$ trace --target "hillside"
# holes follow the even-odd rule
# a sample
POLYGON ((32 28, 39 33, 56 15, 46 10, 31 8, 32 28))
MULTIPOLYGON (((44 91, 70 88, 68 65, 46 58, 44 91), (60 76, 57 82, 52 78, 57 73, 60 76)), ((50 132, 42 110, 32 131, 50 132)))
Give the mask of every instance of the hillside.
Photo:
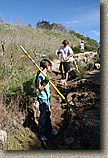
MULTIPOLYGON (((94 66, 94 62, 98 60, 98 57, 96 51, 97 49, 97 42, 89 38, 74 32, 58 31, 47 30, 39 28, 33 28, 30 26, 6 24, 0 23, 0 40, 1 44, 0 49, 0 95, 0 113, 1 117, 0 124, 0 130, 7 130, 8 142, 8 146, 3 146, 0 141, 0 149, 17 150, 33 150, 42 149, 47 147, 47 149, 86 149, 86 144, 88 143, 88 149, 99 149, 99 125, 100 121, 99 114, 99 84, 86 80, 84 82, 79 80, 82 79, 86 76, 88 70, 93 70, 94 66), (34 82, 37 69, 33 65, 31 61, 25 56, 19 46, 22 45, 39 66, 39 61, 44 57, 48 58, 52 60, 56 59, 56 51, 59 47, 64 39, 69 40, 69 45, 74 48, 78 48, 82 37, 85 42, 86 48, 93 49, 96 53, 89 53, 97 55, 92 58, 89 63, 84 62, 81 66, 80 60, 78 64, 80 72, 79 74, 75 74, 75 79, 73 82, 73 78, 70 78, 67 87, 63 87, 60 83, 60 73, 53 70, 50 74, 52 82, 56 85, 59 90, 65 95, 71 92, 76 94, 75 100, 80 106, 78 110, 82 111, 82 115, 86 110, 92 109, 85 114, 85 117, 89 117, 87 120, 83 119, 83 125, 78 125, 82 122, 76 120, 74 122, 72 110, 68 109, 66 105, 62 105, 62 101, 53 88, 51 86, 52 102, 52 121, 54 129, 59 131, 58 140, 57 138, 56 143, 54 138, 50 138, 54 141, 50 141, 45 144, 39 141, 36 135, 37 131, 37 126, 34 115, 35 111, 33 106, 37 95, 37 91, 34 86, 34 82), (92 131, 92 127, 97 129, 96 134, 92 135, 96 138, 91 137, 88 129, 85 130, 84 135, 80 134, 80 130, 84 131, 83 130, 84 125, 92 131), (74 143, 72 148, 70 144, 66 145, 66 139, 72 136, 73 132, 73 139, 72 137, 74 143), (74 128, 70 133, 66 134, 70 127, 74 128), (91 113, 92 113, 94 122, 90 119, 91 113), (89 136, 87 141, 84 140, 89 136), (77 134, 77 139, 74 138, 77 134), (65 138, 62 141, 62 136, 65 138), (90 144, 88 142, 91 140, 90 144), (67 130, 64 130, 65 127, 67 130), (92 126, 89 125, 92 124, 92 126)), ((91 57, 88 55, 87 60, 91 57)), ((85 55, 83 58, 85 59, 85 55)))

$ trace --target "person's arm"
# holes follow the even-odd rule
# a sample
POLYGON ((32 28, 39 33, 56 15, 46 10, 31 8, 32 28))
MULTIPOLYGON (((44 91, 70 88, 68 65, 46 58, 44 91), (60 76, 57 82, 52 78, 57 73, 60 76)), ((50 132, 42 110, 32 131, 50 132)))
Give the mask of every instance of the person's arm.
POLYGON ((58 55, 62 53, 63 50, 62 49, 64 48, 60 47, 57 53, 58 55))
POLYGON ((68 57, 69 58, 73 56, 74 54, 75 53, 71 53, 68 57))
POLYGON ((57 53, 58 57, 61 52, 59 50, 57 53))
POLYGON ((42 80, 40 78, 38 82, 39 82, 39 88, 38 86, 39 92, 42 92, 49 81, 49 78, 47 77, 46 76, 43 84, 42 86, 42 80))
POLYGON ((74 55, 74 54, 71 48, 69 48, 69 54, 71 54, 67 56, 65 60, 67 60, 74 55))

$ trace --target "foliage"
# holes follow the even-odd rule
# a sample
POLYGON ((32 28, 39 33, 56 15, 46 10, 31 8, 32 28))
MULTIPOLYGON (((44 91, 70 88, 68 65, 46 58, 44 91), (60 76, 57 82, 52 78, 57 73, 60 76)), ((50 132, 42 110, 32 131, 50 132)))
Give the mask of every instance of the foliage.
POLYGON ((41 28, 49 30, 53 30, 51 29, 55 30, 58 29, 56 30, 62 31, 66 30, 64 26, 62 24, 52 23, 51 25, 49 21, 41 20, 43 21, 38 21, 36 25, 36 28, 41 28))
POLYGON ((97 53, 94 57, 94 62, 96 63, 100 63, 99 53, 98 55, 97 53))
POLYGON ((19 75, 13 74, 10 79, 9 81, 6 81, 4 87, 3 85, 4 89, 4 93, 7 95, 11 96, 17 94, 21 94, 26 96, 28 95, 34 97, 32 96, 36 96, 37 92, 34 86, 34 78, 35 80, 34 74, 29 75, 27 74, 23 74, 19 75))
POLYGON ((81 45, 77 45, 79 46, 71 47, 74 53, 76 54, 81 53, 80 46, 81 45))
POLYGON ((77 63, 79 71, 79 73, 77 73, 78 79, 82 79, 82 78, 86 77, 87 73, 86 67, 82 65, 82 63, 80 61, 78 62, 77 63))
POLYGON ((19 125, 19 127, 17 127, 11 128, 8 132, 8 150, 31 150, 35 149, 36 150, 41 149, 41 144, 36 137, 28 128, 24 128, 19 125))
POLYGON ((82 39, 80 40, 85 40, 86 38, 82 35, 80 33, 76 33, 76 31, 74 34, 76 37, 82 39))
POLYGON ((84 48, 85 51, 96 51, 98 49, 96 47, 85 45, 84 48))
POLYGON ((89 62, 87 65, 87 70, 91 70, 90 71, 94 69, 94 62, 89 62))

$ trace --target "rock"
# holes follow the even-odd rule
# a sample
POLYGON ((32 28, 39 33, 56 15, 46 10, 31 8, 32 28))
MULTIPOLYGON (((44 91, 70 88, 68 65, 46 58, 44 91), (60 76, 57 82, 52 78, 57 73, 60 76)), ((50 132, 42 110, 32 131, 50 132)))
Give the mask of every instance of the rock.
POLYGON ((67 83, 65 79, 61 79, 60 83, 61 85, 65 85, 66 87, 67 83))
POLYGON ((87 62, 87 58, 85 57, 83 57, 83 60, 86 64, 87 62))
POLYGON ((33 107, 37 110, 39 110, 39 103, 36 99, 34 103, 33 102, 33 107))
POLYGON ((73 137, 69 137, 65 139, 65 143, 68 144, 66 145, 73 144, 75 140, 73 137))
POLYGON ((2 147, 2 150, 5 146, 5 144, 7 140, 7 133, 3 130, 0 129, 0 150, 2 147))
POLYGON ((100 64, 99 63, 95 63, 95 66, 98 71, 100 68, 100 64))

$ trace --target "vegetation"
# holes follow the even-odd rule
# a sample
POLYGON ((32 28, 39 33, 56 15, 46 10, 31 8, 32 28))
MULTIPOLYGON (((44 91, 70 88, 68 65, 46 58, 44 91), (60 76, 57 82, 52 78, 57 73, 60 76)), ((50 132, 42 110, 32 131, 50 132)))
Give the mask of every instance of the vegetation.
POLYGON ((36 27, 37 28, 42 28, 48 30, 55 30, 62 31, 66 31, 66 29, 62 24, 52 23, 51 25, 49 21, 45 21, 44 20, 37 22, 36 27))
POLYGON ((35 133, 33 133, 27 128, 23 128, 22 126, 18 126, 15 128, 13 128, 9 131, 8 136, 8 150, 26 150, 24 149, 29 150, 35 150, 33 149, 37 150, 35 149, 40 150, 41 148, 41 144, 38 140, 34 134, 35 133))

